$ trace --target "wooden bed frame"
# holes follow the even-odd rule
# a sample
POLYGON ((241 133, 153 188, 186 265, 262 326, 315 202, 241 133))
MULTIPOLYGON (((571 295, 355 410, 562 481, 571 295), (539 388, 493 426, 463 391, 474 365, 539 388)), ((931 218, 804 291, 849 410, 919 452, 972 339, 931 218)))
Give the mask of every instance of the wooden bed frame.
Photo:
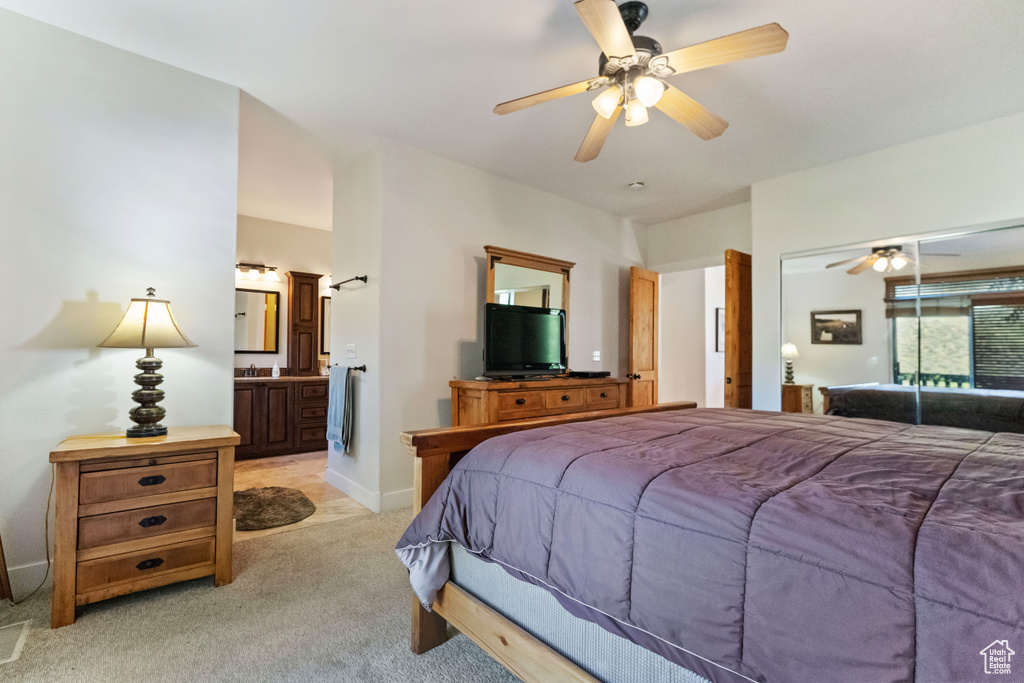
MULTIPOLYGON (((528 683, 556 680, 598 683, 593 677, 533 636, 455 585, 449 582, 439 590, 432 612, 425 611, 416 597, 412 596, 412 652, 421 654, 447 641, 449 623, 467 636, 520 679, 528 683)), ((695 402, 678 402, 651 406, 591 412, 478 426, 445 428, 401 433, 401 439, 414 459, 414 512, 418 512, 445 479, 451 468, 471 449, 491 437, 534 428, 634 414, 696 408, 695 402)))

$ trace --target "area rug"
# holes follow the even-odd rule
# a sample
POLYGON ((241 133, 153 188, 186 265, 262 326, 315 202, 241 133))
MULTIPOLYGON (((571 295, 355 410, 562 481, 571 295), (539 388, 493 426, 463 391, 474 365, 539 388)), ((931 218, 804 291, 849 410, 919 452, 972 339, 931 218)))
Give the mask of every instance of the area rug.
POLYGON ((314 503, 303 493, 297 489, 273 486, 275 487, 255 488, 234 492, 234 515, 236 522, 236 531, 253 531, 292 524, 312 515, 316 509, 314 503))

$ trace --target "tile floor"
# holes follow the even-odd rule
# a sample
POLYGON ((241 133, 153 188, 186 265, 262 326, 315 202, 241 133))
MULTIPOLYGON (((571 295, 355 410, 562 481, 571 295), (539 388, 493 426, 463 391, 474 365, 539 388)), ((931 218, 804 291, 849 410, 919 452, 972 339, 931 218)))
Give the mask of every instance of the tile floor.
POLYGON ((327 451, 316 452, 237 461, 235 465, 234 490, 243 490, 256 487, 281 486, 299 489, 318 507, 315 513, 309 517, 291 525, 255 531, 235 531, 235 542, 285 532, 365 514, 373 514, 370 510, 327 483, 324 478, 327 459, 327 451))

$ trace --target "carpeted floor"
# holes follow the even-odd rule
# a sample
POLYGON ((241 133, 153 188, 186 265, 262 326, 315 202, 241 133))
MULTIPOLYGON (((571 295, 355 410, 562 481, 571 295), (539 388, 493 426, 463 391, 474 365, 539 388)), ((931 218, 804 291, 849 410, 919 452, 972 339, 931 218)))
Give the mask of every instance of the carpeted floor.
POLYGON ((54 631, 49 629, 50 594, 46 591, 17 607, 0 607, 0 626, 32 618, 32 628, 19 661, 0 665, 0 681, 92 682, 225 681, 396 681, 452 682, 513 681, 517 680, 461 634, 425 655, 415 656, 409 649, 410 592, 406 573, 392 550, 411 516, 408 509, 376 515, 367 515, 237 543, 234 548, 234 584, 215 589, 210 578, 174 585, 91 605, 81 610, 76 624, 54 631))

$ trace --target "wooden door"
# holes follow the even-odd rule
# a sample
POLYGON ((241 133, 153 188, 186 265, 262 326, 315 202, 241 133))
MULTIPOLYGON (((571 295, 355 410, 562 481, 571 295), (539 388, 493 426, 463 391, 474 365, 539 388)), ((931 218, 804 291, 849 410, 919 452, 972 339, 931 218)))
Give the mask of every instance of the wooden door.
POLYGON ((726 304, 725 309, 725 398, 724 403, 725 407, 752 408, 752 300, 751 255, 729 249, 725 253, 726 272, 725 277, 726 304))
POLYGON ((636 267, 631 267, 630 274, 629 375, 629 405, 640 407, 658 404, 657 370, 658 356, 658 304, 659 274, 636 267))
POLYGON ((235 382, 234 393, 234 415, 233 428, 240 436, 240 442, 236 449, 236 459, 248 458, 258 452, 259 446, 257 435, 257 408, 260 383, 235 382))
POLYGON ((262 453, 267 456, 290 452, 294 445, 294 382, 287 381, 278 383, 267 383, 260 397, 259 415, 262 434, 260 436, 262 453))

